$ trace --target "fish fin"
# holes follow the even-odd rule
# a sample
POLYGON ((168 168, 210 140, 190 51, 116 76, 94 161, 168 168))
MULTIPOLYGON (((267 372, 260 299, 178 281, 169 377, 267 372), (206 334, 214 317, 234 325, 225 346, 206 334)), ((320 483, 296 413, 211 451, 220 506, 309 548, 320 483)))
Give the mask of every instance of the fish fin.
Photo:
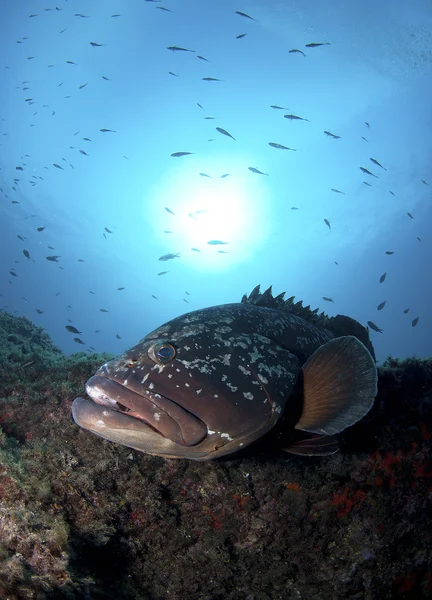
POLYGON ((373 404, 377 391, 377 370, 374 359, 363 343, 353 336, 346 336, 333 339, 318 348, 306 362, 302 369, 304 379, 303 386, 303 410, 300 418, 294 428, 313 433, 328 435, 336 434, 355 423, 367 414, 373 404))
POLYGON ((282 449, 284 451, 292 454, 310 456, 324 456, 333 454, 339 451, 338 435, 327 436, 319 435, 299 440, 282 449))
POLYGON ((347 316, 338 314, 334 317, 331 317, 325 327, 330 330, 336 337, 347 336, 354 336, 360 340, 366 347, 374 358, 375 359, 374 349, 370 340, 368 329, 360 324, 359 322, 347 316))

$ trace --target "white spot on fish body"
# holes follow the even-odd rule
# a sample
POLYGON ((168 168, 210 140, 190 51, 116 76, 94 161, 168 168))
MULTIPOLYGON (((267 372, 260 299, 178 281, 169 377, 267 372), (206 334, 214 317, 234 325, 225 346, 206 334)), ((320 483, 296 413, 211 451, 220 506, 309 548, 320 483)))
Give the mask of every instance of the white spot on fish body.
POLYGON ((197 395, 201 393, 202 391, 202 389, 198 389, 200 390, 196 390, 196 393, 197 395))
POLYGON ((243 395, 246 399, 251 400, 253 400, 254 397, 252 393, 248 392, 244 392, 243 395))
POLYGON ((227 386, 232 392, 236 392, 238 389, 238 387, 236 386, 234 386, 229 382, 228 381, 227 386))
POLYGON ((253 363, 257 361, 258 359, 263 358, 263 355, 256 351, 256 348, 254 348, 254 352, 250 353, 249 354, 251 363, 253 363))
POLYGON ((156 412, 154 414, 153 412, 153 416, 155 420, 155 421, 159 421, 161 417, 160 413, 156 412))
POLYGON ((184 387, 190 387, 190 384, 188 383, 183 384, 186 386, 184 387))
POLYGON ((249 370, 248 370, 241 365, 239 365, 239 369, 243 374, 247 376, 251 375, 251 371, 249 370))
POLYGON ((150 374, 149 371, 143 378, 140 383, 142 384, 146 383, 145 382, 148 378, 150 374))
POLYGON ((232 439, 231 436, 227 433, 220 433, 220 435, 222 438, 226 438, 227 440, 232 441, 233 437, 232 439))
POLYGON ((257 375, 257 376, 260 381, 264 384, 268 384, 268 379, 262 375, 260 374, 257 375))

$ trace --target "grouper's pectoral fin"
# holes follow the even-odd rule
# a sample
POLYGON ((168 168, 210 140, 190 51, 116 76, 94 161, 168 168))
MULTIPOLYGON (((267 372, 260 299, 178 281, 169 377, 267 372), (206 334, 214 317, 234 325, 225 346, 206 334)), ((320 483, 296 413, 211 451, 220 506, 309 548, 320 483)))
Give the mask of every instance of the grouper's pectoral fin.
POLYGON ((333 454, 339 451, 339 447, 338 436, 336 435, 327 436, 323 435, 312 435, 300 440, 299 440, 282 449, 282 450, 292 454, 310 456, 324 456, 333 454))
POLYGON ((296 429, 327 436, 336 434, 355 423, 367 414, 373 404, 377 391, 377 371, 374 359, 363 343, 353 336, 345 336, 333 339, 318 348, 303 366, 303 409, 299 420, 295 426, 296 429))

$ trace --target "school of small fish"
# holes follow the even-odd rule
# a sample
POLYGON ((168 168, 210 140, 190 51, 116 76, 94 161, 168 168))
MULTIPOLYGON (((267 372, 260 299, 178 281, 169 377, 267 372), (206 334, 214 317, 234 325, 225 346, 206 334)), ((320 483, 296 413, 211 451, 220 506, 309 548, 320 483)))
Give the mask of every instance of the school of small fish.
MULTIPOLYGON (((101 123, 95 131, 89 132, 84 136, 78 130, 72 135, 75 139, 66 152, 68 159, 60 154, 52 157, 52 162, 43 166, 47 173, 56 172, 59 179, 63 176, 61 172, 75 167, 70 157, 74 152, 77 161, 91 161, 93 142, 96 136, 110 138, 118 132, 117 128, 101 123)), ((58 35, 64 40, 67 30, 79 27, 79 21, 90 23, 95 20, 94 33, 99 31, 97 20, 93 15, 75 12, 67 2, 53 8, 48 7, 28 15, 31 22, 40 22, 42 27, 53 27, 52 20, 48 24, 45 20, 51 12, 50 19, 55 15, 62 15, 63 25, 67 14, 69 26, 58 29, 58 35)), ((45 179, 30 166, 32 155, 23 153, 20 163, 15 165, 15 175, 9 183, 4 178, 4 187, 0 187, 4 199, 14 205, 20 205, 18 190, 23 177, 28 177, 27 182, 34 187, 45 179)), ((37 97, 35 81, 25 80, 16 88, 23 92, 23 99, 28 107, 34 106, 31 127, 37 126, 37 117, 44 113, 55 119, 58 106, 44 103, 37 97)), ((286 47, 286 60, 313 60, 313 54, 317 52, 332 52, 332 43, 325 41, 304 41, 303 49, 286 47)), ((259 19, 243 11, 233 10, 225 16, 235 24, 241 24, 250 29, 234 35, 235 39, 242 40, 247 36, 247 40, 238 42, 242 46, 255 34, 259 25, 259 19)), ((379 179, 383 172, 391 173, 391 166, 384 158, 368 157, 371 164, 367 163, 357 166, 366 180, 362 183, 368 187, 373 187, 373 182, 379 179)), ((84 49, 80 46, 76 56, 59 59, 57 51, 53 49, 52 58, 54 62, 46 65, 47 69, 60 69, 58 88, 66 84, 69 70, 79 67, 78 56, 82 56, 84 49)), ((290 108, 275 103, 265 108, 271 109, 281 116, 281 138, 284 124, 290 127, 314 127, 313 120, 292 112, 290 108)), ((38 215, 30 214, 24 218, 41 219, 34 229, 38 244, 42 244, 46 249, 45 260, 58 265, 58 269, 65 270, 61 255, 53 254, 55 248, 46 244, 44 236, 49 234, 49 228, 38 215)), ((181 45, 164 46, 171 56, 177 55, 175 65, 179 66, 178 57, 195 57, 205 69, 213 61, 192 48, 181 45)), ((228 129, 220 126, 214 126, 215 136, 235 148, 241 135, 227 124, 228 129)), ((202 85, 211 89, 222 89, 226 81, 223 73, 214 73, 219 77, 209 76, 207 71, 202 71, 202 85)), ((186 253, 183 249, 166 247, 167 252, 154 259, 162 262, 173 261, 173 270, 176 263, 180 263, 186 253)), ((110 45, 92 36, 82 44, 91 59, 93 53, 103 53, 105 47, 110 45)), ((266 141, 265 144, 271 148, 270 152, 277 150, 290 157, 290 152, 301 152, 301 148, 293 148, 283 139, 279 141, 266 141)), ((175 159, 190 160, 186 158, 200 153, 186 144, 172 152, 167 151, 167 155, 175 159)), ((25 261, 35 262, 34 253, 31 248, 34 240, 18 232, 17 237, 27 247, 21 248, 25 261)), ((26 45, 31 48, 24 60, 31 61, 46 60, 38 57, 30 36, 26 35, 15 41, 20 45, 26 45)), ((229 240, 210 239, 206 243, 210 250, 214 247, 224 246, 228 249, 212 249, 217 254, 229 254, 229 240)), ((143 0, 149 7, 167 15, 176 11, 177 7, 170 8, 160 5, 161 0, 143 0)), ((329 144, 344 144, 344 136, 327 129, 320 129, 329 140, 329 144)), ((73 339, 77 344, 86 345, 81 330, 69 323, 65 330, 75 335, 73 339)), ((163 231, 168 235, 173 233, 178 215, 168 206, 161 206, 160 211, 165 210, 173 220, 172 228, 163 231)), ((271 173, 256 166, 247 166, 251 177, 260 176, 271 177, 271 173)), ((321 216, 320 222, 327 228, 326 235, 332 235, 332 224, 327 217, 321 216)), ((115 227, 110 228, 106 226, 99 232, 106 240, 115 233, 115 227)), ((83 94, 92 81, 84 81, 77 86, 76 93, 83 94)), ((370 320, 366 322, 372 331, 379 333, 384 332, 374 321, 370 320)), ((105 18, 120 22, 122 14, 106 12, 105 18)), ((342 200, 342 196, 347 196, 347 192, 333 186, 330 190, 342 200)), ((12 278, 19 277, 19 266, 11 266, 8 270, 12 278)), ((198 210, 187 215, 191 218, 199 222, 200 215, 207 210, 198 210)), ((388 304, 385 298, 376 307, 376 311, 383 311, 388 304)), ((96 76, 106 82, 113 80, 102 72, 96 76)), ((415 216, 409 211, 405 211, 405 215, 416 224, 415 216)), ((214 174, 199 172, 200 177, 212 179, 214 174)), ((384 272, 379 279, 380 285, 386 281, 387 272, 384 272)), ((336 303, 330 296, 321 296, 325 302, 336 303)), ((204 248, 191 247, 190 252, 201 253, 204 248)), ((416 316, 411 322, 412 327, 416 327, 420 318, 416 316)), ((169 275, 170 270, 156 272, 158 276, 169 275)), ((168 70, 169 75, 179 78, 181 74, 168 70)), ((420 185, 429 186, 427 179, 420 179, 420 185)), ((230 173, 223 173, 217 177, 223 179, 229 177, 230 173)), ((371 122, 365 121, 363 125, 371 131, 371 122)), ((205 112, 204 106, 196 101, 197 108, 205 112)), ((388 249, 384 254, 391 256, 396 251, 388 249)), ((210 121, 217 117, 204 115, 204 119, 210 121)), ((363 142, 370 143, 366 136, 360 136, 363 142)), ((37 314, 43 314, 44 310, 35 307, 37 314)), ((99 308, 99 312, 106 313, 110 311, 105 308, 99 308)), ((6 119, 2 119, 0 127, 5 128, 6 119)), ((69 99, 74 96, 69 92, 63 99, 69 99)), ((154 294, 148 294, 156 301, 160 298, 154 294)), ((291 211, 299 210, 299 206, 292 206, 291 211)), ((125 286, 117 287, 117 291, 123 291, 125 286)), ((122 159, 129 160, 128 156, 122 154, 122 159)), ((410 309, 405 308, 403 313, 407 315, 410 309)), ((5 130, 1 132, 5 137, 9 133, 5 130)), ((84 258, 78 258, 77 262, 85 262, 84 258)), ((388 190, 392 196, 397 196, 393 191, 388 190)), ((67 305, 66 309, 71 310, 73 306, 67 305)), ((4 69, 10 69, 10 65, 5 65, 4 69)), ((94 290, 89 290, 89 294, 95 294, 94 290)), ((88 350, 94 350, 94 346, 89 346, 88 350)), ((184 302, 189 303, 189 299, 183 298, 184 302)), ((6 304, 2 309, 9 309, 6 304)), ((16 265, 21 262, 15 259, 16 265)), ((116 334, 117 340, 122 337, 116 334)), ((8 282, 13 285, 13 279, 8 282)), ((186 290, 185 295, 191 295, 186 290)), ((27 298, 21 297, 27 302, 27 298)))

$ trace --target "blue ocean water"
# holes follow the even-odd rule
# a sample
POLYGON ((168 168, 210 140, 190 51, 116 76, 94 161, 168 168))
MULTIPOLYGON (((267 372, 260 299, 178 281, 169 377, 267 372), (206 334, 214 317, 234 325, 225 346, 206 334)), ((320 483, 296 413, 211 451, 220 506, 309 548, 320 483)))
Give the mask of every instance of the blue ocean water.
POLYGON ((43 326, 66 354, 82 350, 120 353, 161 323, 191 309, 237 301, 259 283, 335 315, 341 312, 383 330, 370 332, 377 357, 431 356, 432 190, 432 109, 432 12, 426 0, 349 3, 339 0, 330 3, 260 0, 249 2, 182 0, 75 1, 60 0, 56 3, 0 3, 0 194, 1 308, 43 326), (80 333, 69 332, 65 327, 74 326, 80 333))

